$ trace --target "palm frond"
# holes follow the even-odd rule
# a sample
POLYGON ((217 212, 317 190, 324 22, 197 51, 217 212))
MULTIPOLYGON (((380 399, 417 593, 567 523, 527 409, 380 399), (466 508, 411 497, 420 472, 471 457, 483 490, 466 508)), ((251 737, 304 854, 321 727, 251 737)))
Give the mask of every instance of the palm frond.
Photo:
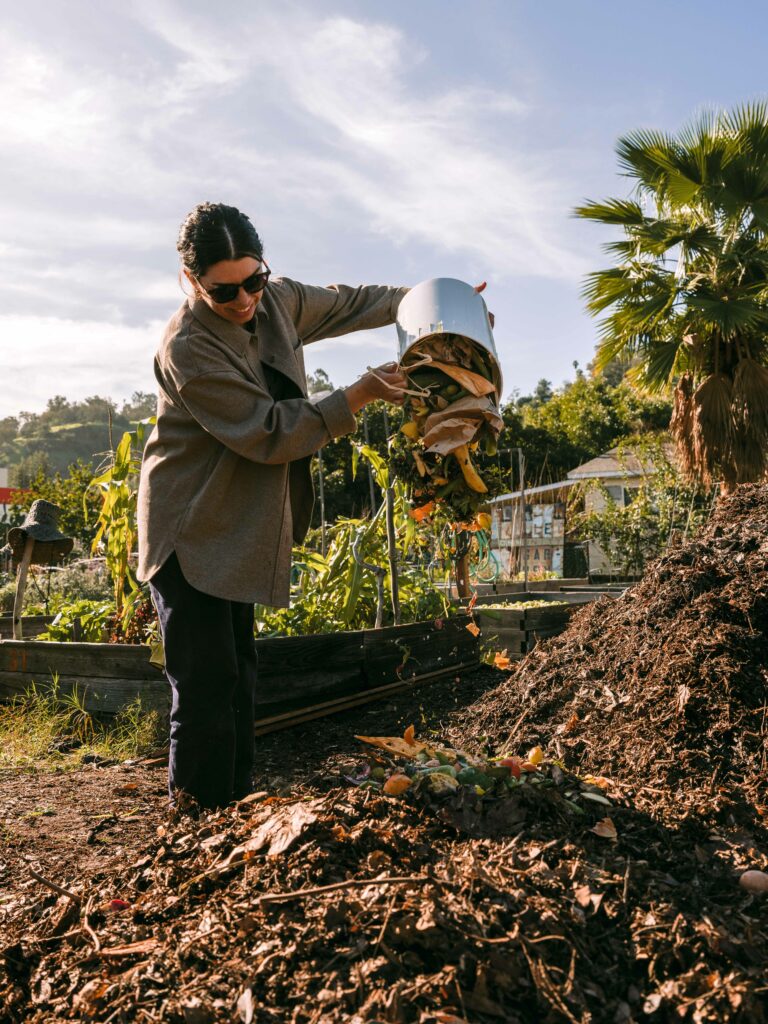
POLYGON ((648 345, 643 362, 633 369, 631 373, 631 379, 644 389, 653 392, 659 392, 669 385, 675 374, 677 368, 679 352, 682 342, 678 339, 672 341, 662 342, 657 341, 648 345))
POLYGON ((581 206, 576 207, 573 212, 576 216, 601 222, 606 224, 625 225, 638 225, 644 222, 645 216, 639 203, 631 200, 611 199, 600 202, 594 202, 590 201, 581 206))
POLYGON ((698 314, 697 325, 716 330, 725 338, 731 339, 738 332, 768 327, 768 309, 750 299, 730 299, 698 293, 688 296, 688 307, 698 314))

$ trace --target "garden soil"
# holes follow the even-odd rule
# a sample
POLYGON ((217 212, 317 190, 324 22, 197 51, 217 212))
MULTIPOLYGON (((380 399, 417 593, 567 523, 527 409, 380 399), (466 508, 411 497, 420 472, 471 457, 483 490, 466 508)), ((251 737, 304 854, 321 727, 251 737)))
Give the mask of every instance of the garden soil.
POLYGON ((251 799, 218 814, 172 821, 163 810, 163 764, 93 764, 72 773, 17 775, 2 779, 0 873, 0 1021, 29 1024, 81 1021, 213 1023, 218 1022, 418 1022, 422 1024, 547 1024, 557 1022, 765 1022, 768 1018, 768 895, 751 895, 738 886, 743 869, 768 869, 765 799, 766 631, 768 627, 768 488, 744 488, 720 504, 705 536, 666 554, 626 596, 579 610, 566 633, 535 650, 511 676, 490 669, 413 691, 404 697, 260 739, 258 790, 251 799), (557 788, 525 787, 529 797, 507 819, 458 811, 454 798, 388 797, 360 782, 371 765, 388 764, 388 755, 357 743, 354 735, 400 734, 412 723, 420 737, 517 754, 538 743, 562 764, 563 787, 580 775, 585 807, 573 814, 557 788))

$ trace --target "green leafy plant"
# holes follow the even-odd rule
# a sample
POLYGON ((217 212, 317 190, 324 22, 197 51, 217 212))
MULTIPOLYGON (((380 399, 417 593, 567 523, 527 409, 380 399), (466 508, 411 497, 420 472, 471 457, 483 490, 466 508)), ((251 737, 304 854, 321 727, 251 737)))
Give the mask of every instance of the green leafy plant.
MULTIPOLYGON (((385 590, 390 586, 384 503, 370 519, 341 519, 327 530, 327 552, 325 556, 311 547, 311 542, 294 551, 294 580, 291 608, 275 610, 257 606, 257 619, 261 635, 294 635, 332 632, 337 630, 370 628, 374 625, 378 600, 377 575, 361 563, 378 566, 383 570, 385 590)), ((445 614, 447 605, 444 593, 431 579, 423 558, 418 557, 419 545, 416 522, 410 517, 405 485, 394 481, 394 515, 398 560, 398 579, 402 621, 415 621, 445 614)), ((367 446, 359 445, 353 451, 353 472, 357 470, 361 458, 368 462, 382 491, 389 487, 389 470, 386 458, 367 446)))
POLYGON ((573 510, 583 500, 596 493, 601 496, 597 506, 573 513, 570 522, 574 532, 599 545, 613 566, 626 576, 640 574, 648 561, 658 556, 675 540, 696 532, 706 519, 711 506, 711 498, 703 488, 685 481, 660 439, 633 438, 618 446, 619 461, 625 466, 628 458, 638 459, 645 470, 639 488, 633 489, 630 504, 618 503, 603 485, 596 481, 588 481, 572 490, 569 502, 573 510))
POLYGON ((158 713, 144 708, 139 696, 110 721, 104 722, 92 716, 86 706, 83 693, 78 689, 66 693, 55 675, 47 685, 31 685, 26 692, 0 708, 0 768, 29 768, 43 764, 60 768, 78 769, 84 756, 95 754, 104 758, 124 759, 144 755, 157 746, 165 733, 165 724, 158 713))
POLYGON ((588 308, 595 315, 605 314, 597 357, 598 369, 617 359, 636 364, 630 372, 643 386, 660 391, 676 383, 672 428, 683 473, 700 482, 722 479, 727 487, 763 478, 768 468, 768 131, 768 103, 762 102, 738 107, 732 112, 706 112, 676 135, 642 128, 618 140, 619 164, 635 185, 634 196, 587 203, 575 210, 579 216, 621 229, 624 237, 606 247, 616 260, 615 266, 589 274, 585 290, 588 308))
POLYGON ((131 567, 131 558, 136 538, 136 515, 139 471, 146 432, 155 420, 151 419, 137 424, 136 431, 124 433, 117 447, 110 455, 106 468, 92 480, 90 486, 101 494, 102 504, 91 549, 94 554, 103 553, 113 585, 116 615, 121 618, 129 614, 140 589, 131 567))
POLYGON ((39 635, 38 639, 52 641, 64 641, 101 642, 107 639, 115 613, 114 604, 110 601, 104 601, 81 599, 64 605, 44 632, 39 635))

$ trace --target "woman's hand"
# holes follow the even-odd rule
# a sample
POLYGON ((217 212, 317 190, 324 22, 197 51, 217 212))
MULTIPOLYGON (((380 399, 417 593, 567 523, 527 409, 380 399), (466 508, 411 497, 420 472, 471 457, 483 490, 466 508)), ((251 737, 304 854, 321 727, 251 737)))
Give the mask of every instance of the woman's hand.
POLYGON ((352 413, 356 413, 369 403, 377 399, 382 399, 393 404, 401 405, 404 399, 403 389, 408 386, 407 378, 397 367, 396 363, 390 362, 367 372, 356 382, 344 390, 352 413))
MULTIPOLYGON (((479 294, 483 292, 487 286, 487 282, 483 282, 473 288, 479 294)), ((488 315, 491 328, 494 328, 495 324, 495 317, 493 313, 489 312, 488 315)))

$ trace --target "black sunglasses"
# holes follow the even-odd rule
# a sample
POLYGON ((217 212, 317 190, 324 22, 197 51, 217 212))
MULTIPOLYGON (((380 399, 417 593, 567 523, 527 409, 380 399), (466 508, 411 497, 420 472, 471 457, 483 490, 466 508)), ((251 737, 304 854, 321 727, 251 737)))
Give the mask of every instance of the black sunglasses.
POLYGON ((226 304, 235 300, 241 288, 248 294, 254 294, 264 289, 272 271, 263 259, 262 264, 267 269, 256 271, 238 284, 221 284, 206 288, 198 279, 198 283, 208 296, 218 304, 226 304))

